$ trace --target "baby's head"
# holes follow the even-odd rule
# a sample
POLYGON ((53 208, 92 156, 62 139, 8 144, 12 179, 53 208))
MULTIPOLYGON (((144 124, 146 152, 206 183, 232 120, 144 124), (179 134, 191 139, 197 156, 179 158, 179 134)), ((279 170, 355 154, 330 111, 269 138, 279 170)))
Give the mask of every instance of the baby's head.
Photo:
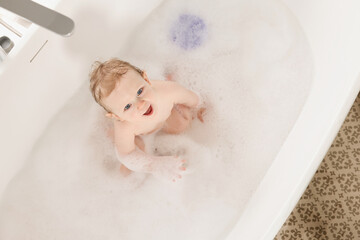
POLYGON ((95 62, 90 73, 90 90, 96 102, 104 108, 107 112, 106 116, 113 119, 118 120, 136 121, 143 116, 151 116, 153 111, 151 105, 153 94, 150 84, 145 72, 127 62, 116 59, 111 59, 104 62, 95 62))

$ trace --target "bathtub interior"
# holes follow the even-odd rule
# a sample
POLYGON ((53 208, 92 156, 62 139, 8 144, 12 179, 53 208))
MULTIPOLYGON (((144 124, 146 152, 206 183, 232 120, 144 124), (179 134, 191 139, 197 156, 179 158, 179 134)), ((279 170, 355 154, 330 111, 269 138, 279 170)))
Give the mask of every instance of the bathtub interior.
MULTIPOLYGON (((3 102, 1 107, 7 111, 3 132, 9 133, 2 141, 10 147, 4 151, 5 159, 11 159, 15 163, 11 169, 8 162, 0 162, 8 172, 2 176, 3 189, 9 184, 2 199, 2 207, 0 236, 14 233, 7 231, 30 220, 18 218, 25 214, 31 217, 32 224, 29 230, 32 234, 46 237, 51 232, 58 232, 64 238, 72 236, 100 238, 110 233, 122 236, 137 236, 141 239, 144 234, 156 234, 158 240, 174 234, 179 238, 200 239, 218 238, 234 223, 275 157, 298 116, 307 95, 312 77, 312 61, 305 38, 295 18, 276 1, 267 2, 279 15, 287 20, 276 32, 282 36, 280 40, 294 43, 294 38, 302 40, 287 53, 294 58, 279 66, 271 65, 272 72, 264 67, 276 58, 286 45, 266 45, 259 41, 256 49, 266 50, 257 52, 248 44, 261 37, 270 36, 270 43, 276 43, 276 34, 253 19, 252 25, 241 25, 244 19, 237 19, 235 12, 209 19, 211 9, 202 9, 204 1, 191 1, 192 7, 185 1, 179 11, 173 1, 161 2, 132 2, 131 9, 124 10, 122 2, 106 1, 100 4, 96 1, 78 2, 63 1, 56 8, 74 19, 77 25, 75 35, 65 41, 39 28, 19 54, 7 62, 1 77, 3 102), (118 165, 113 159, 109 144, 100 144, 107 141, 101 134, 106 126, 100 110, 92 101, 85 83, 90 65, 101 56, 103 61, 115 55, 145 68, 152 78, 163 78, 164 74, 171 73, 183 84, 203 95, 204 100, 211 103, 207 117, 209 124, 194 123, 193 130, 182 136, 162 136, 155 139, 165 152, 186 149, 192 158, 200 160, 192 164, 198 167, 177 184, 170 185, 148 176, 142 184, 136 184, 145 177, 141 174, 126 180, 120 178, 114 170, 118 165), (275 100, 266 96, 276 96, 274 78, 290 78, 294 80, 291 85, 280 85, 278 90, 285 86, 287 90, 275 100), (231 153, 243 158, 230 164, 213 157, 216 153, 208 150, 210 145, 221 156, 231 153), (181 39, 182 30, 195 21, 198 29, 193 40, 181 39), (220 19, 225 15, 228 21, 239 23, 239 32, 232 34, 233 27, 225 28, 220 19), (251 77, 257 83, 247 82, 241 86, 230 80, 234 74, 243 82, 251 77), (32 63, 27 62, 45 41, 47 45, 32 63), (78 150, 90 145, 97 151, 81 155, 78 150), (261 68, 271 82, 264 82, 264 78, 253 76, 261 68), (297 99, 297 103, 279 104, 280 99, 297 99), (220 147, 210 141, 217 137, 226 145, 220 147), (242 89, 249 94, 234 95, 234 88, 242 89), (221 80, 227 84, 218 85, 219 71, 214 65, 221 68, 221 80), (165 221, 169 231, 156 231, 165 221), (232 103, 244 111, 232 112, 232 103), (244 34, 260 26, 262 31, 244 34), (170 32, 170 40, 164 29, 176 29, 170 32), (152 8, 161 4, 143 21, 152 8), (241 68, 233 62, 240 62, 246 67, 241 68), (108 9, 120 9, 124 15, 108 9), (18 80, 10 84, 2 79, 18 80), (230 131, 221 127, 236 126, 230 131), (8 184, 10 178, 19 171, 16 177, 8 184), (89 236, 80 231, 86 227, 89 236), (172 24, 168 25, 163 20, 170 19, 172 24), (246 146, 247 151, 241 151, 241 146, 246 146), (295 85, 300 80, 304 81, 302 85, 295 85), (282 75, 284 69, 291 70, 282 75), (109 219, 114 220, 104 226, 109 219), (114 233, 114 225, 119 226, 114 233), (153 61, 154 54, 159 57, 153 61), (248 58, 241 58, 242 53, 248 58), (166 145, 167 141, 175 144, 166 145), (166 211, 167 215, 159 214, 166 211)), ((266 14, 261 16, 277 24, 282 19, 266 14)), ((222 4, 215 9, 219 12, 225 8, 222 4)))
POLYGON ((360 8, 359 1, 348 1, 344 4, 334 1, 308 1, 284 0, 284 2, 298 18, 311 46, 314 59, 314 80, 309 96, 299 117, 278 154, 260 184, 252 195, 236 225, 226 239, 273 239, 295 206, 321 162, 342 124, 360 89, 360 73, 359 69, 360 63, 360 18, 356 10, 360 8))

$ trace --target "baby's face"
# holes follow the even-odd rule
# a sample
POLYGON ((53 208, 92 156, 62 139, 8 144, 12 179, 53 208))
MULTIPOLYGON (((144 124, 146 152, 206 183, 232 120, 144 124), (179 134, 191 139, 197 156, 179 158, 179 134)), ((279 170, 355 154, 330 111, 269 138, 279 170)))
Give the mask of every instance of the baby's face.
POLYGON ((144 77, 134 70, 130 69, 127 73, 122 76, 120 81, 116 84, 115 88, 108 97, 104 98, 104 103, 112 112, 116 116, 112 116, 119 120, 123 120, 131 122, 140 122, 147 119, 152 119, 156 115, 155 102, 155 94, 151 86, 144 78, 147 79, 146 74, 144 77))

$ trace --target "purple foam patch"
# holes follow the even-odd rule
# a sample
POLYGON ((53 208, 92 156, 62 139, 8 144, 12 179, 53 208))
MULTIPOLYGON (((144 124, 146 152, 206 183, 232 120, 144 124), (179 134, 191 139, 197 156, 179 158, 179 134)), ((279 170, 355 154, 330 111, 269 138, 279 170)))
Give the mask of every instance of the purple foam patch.
POLYGON ((186 50, 194 49, 200 46, 204 42, 206 34, 206 25, 202 19, 194 15, 182 14, 173 24, 170 32, 171 36, 171 40, 177 45, 186 50))

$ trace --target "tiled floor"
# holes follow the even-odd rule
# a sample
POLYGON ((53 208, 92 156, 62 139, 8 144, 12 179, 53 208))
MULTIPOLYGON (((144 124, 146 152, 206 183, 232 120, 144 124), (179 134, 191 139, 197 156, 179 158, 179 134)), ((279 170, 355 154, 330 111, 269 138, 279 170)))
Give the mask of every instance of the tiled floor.
POLYGON ((299 202, 278 233, 275 240, 331 240, 335 239, 344 240, 360 240, 360 94, 359 94, 339 132, 327 154, 299 202))

